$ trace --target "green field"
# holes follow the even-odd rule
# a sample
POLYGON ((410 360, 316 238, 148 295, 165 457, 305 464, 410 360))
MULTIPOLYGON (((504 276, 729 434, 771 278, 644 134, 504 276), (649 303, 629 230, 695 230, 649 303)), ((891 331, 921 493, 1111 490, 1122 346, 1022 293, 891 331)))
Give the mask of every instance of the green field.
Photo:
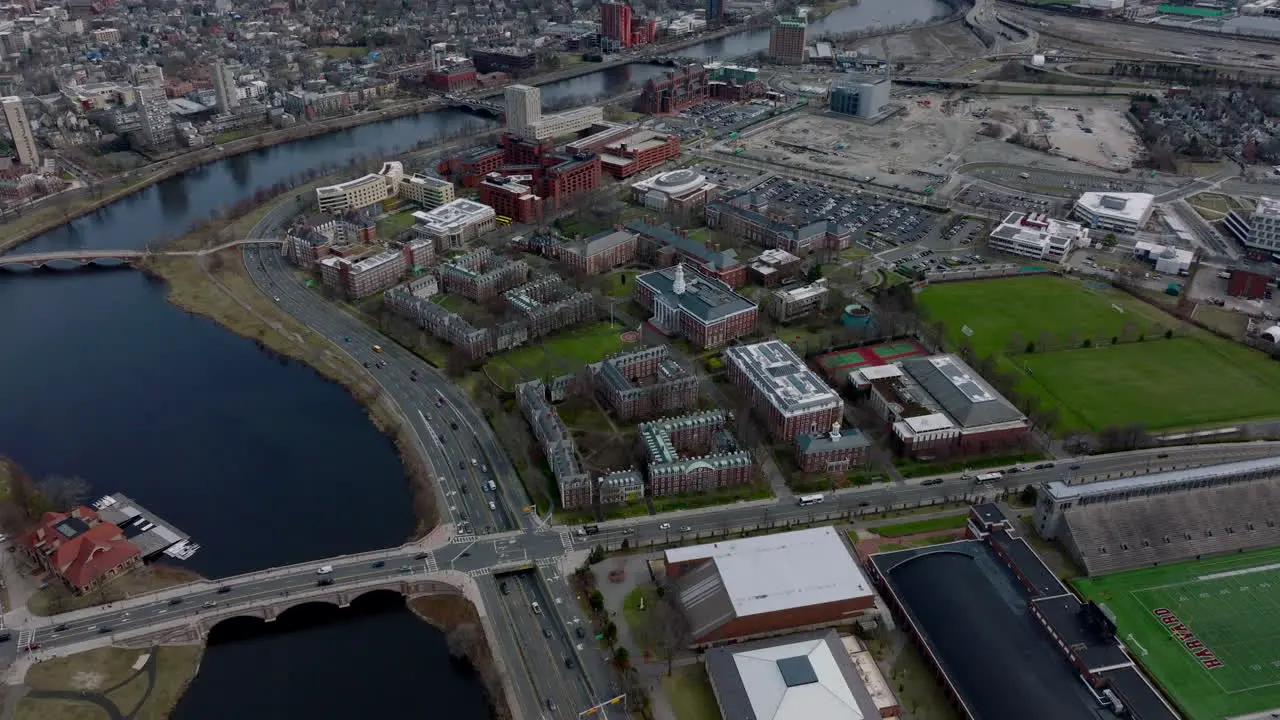
POLYGON ((874 526, 868 529, 882 537, 902 537, 921 533, 964 528, 968 521, 968 513, 956 514, 908 522, 874 526))
POLYGON ((1072 582, 1083 596, 1107 607, 1116 617, 1119 636, 1166 692, 1191 720, 1213 720, 1280 707, 1280 588, 1280 548, 1138 570, 1072 582), (1196 657, 1183 642, 1193 644, 1205 657, 1196 657), (1167 626, 1156 614, 1176 618, 1177 622, 1167 626), (1173 628, 1183 635, 1181 640, 1174 637, 1173 628))
POLYGON ((524 346, 492 358, 484 367, 490 376, 506 387, 511 388, 517 383, 577 371, 585 364, 597 361, 624 348, 620 335, 626 329, 619 326, 612 327, 606 322, 597 322, 567 330, 539 340, 537 344, 524 346))
POLYGON ((951 347, 966 340, 978 357, 995 356, 999 370, 1019 375, 1018 391, 1059 410, 1058 432, 1139 424, 1149 429, 1171 429, 1280 416, 1280 366, 1260 353, 1193 328, 1181 328, 1173 339, 1164 339, 1166 329, 1180 328, 1177 319, 1122 293, 1055 276, 1042 275, 928 286, 917 299, 928 322, 942 322, 951 347), (1033 353, 1026 353, 1026 343, 1034 343, 1033 353), (1092 347, 1081 347, 1085 339, 1091 340, 1092 347))
POLYGON ((1039 348, 1047 340, 1053 350, 1067 345, 1072 337, 1089 338, 1095 341, 1121 336, 1128 323, 1134 336, 1174 326, 1174 320, 1135 299, 1113 290, 1089 289, 1080 282, 1049 275, 928 285, 918 296, 918 301, 929 322, 945 323, 948 340, 959 343, 964 326, 974 331, 966 338, 976 354, 982 356, 1005 352, 1016 335, 1022 339, 1017 350, 1022 353, 1027 342, 1034 342, 1039 348), (1118 305, 1124 312, 1117 311, 1112 305, 1118 305))

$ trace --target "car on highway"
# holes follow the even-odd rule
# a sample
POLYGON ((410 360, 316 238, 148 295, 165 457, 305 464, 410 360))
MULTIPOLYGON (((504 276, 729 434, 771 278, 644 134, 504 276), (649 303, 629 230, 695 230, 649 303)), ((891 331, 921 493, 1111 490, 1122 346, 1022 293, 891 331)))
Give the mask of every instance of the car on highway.
POLYGON ((531 609, 534 614, 541 614, 541 607, 537 601, 533 601, 531 604, 531 609))
POLYGON ((500 585, 500 590, 503 595, 509 595, 510 589, 506 581, 503 581, 500 585))
POLYGON ((496 505, 494 501, 489 501, 488 506, 489 504, 489 509, 492 511, 496 511, 496 505))
POLYGON ((933 479, 927 480, 921 483, 923 487, 924 486, 934 486, 938 485, 943 484, 944 480, 940 478, 935 478, 933 479))
POLYGON ((229 586, 220 586, 217 591, 218 594, 225 594, 231 592, 232 588, 229 586))
POLYGON ((552 712, 556 712, 558 708, 555 702, 552 698, 546 698, 545 705, 548 711, 552 712))
POLYGON ((542 631, 544 637, 548 638, 552 637, 552 634, 550 630, 546 628, 543 628, 542 631))
POLYGON ((670 523, 663 523, 661 524, 660 524, 658 529, 661 530, 668 530, 672 527, 670 523))
POLYGON ((381 568, 385 567, 385 561, 380 560, 375 562, 372 565, 373 568, 381 568))
POLYGON ((683 533, 693 532, 691 527, 686 525, 687 526, 682 526, 679 530, 683 533))
POLYGON ((21 648, 28 651, 38 650, 41 646, 39 643, 30 643, 26 645, 21 648))
POLYGON ((457 430, 458 428, 457 423, 455 422, 450 422, 450 426, 452 430, 457 430))
POLYGON ((54 632, 60 632, 68 630, 68 625, 66 623, 62 623, 55 628, 54 632))
POLYGON ((425 559, 429 556, 429 552, 421 552, 415 555, 415 559, 419 559, 420 560, 425 559))
POLYGON ((217 602, 212 600, 202 603, 202 608, 212 608, 217 606, 217 602))
POLYGON ((1165 459, 1169 457, 1169 453, 1161 453, 1156 456, 1158 460, 1159 459, 1165 459))
POLYGON ((579 639, 585 639, 586 635, 585 629, 581 626, 575 627, 575 633, 579 639))
POLYGON ((183 598, 177 597, 168 600, 168 605, 172 606, 177 605, 183 602, 183 598))
POLYGON ((316 573, 318 575, 325 575, 333 573, 333 569, 332 565, 325 565, 317 568, 316 573))
POLYGON ((1082 467, 1078 464, 1073 464, 1069 466, 1070 471, 1071 470, 1078 470, 1082 467))
POLYGON ((317 586, 329 586, 333 584, 334 580, 330 577, 324 577, 317 581, 317 586))
POLYGON ((575 663, 572 657, 566 656, 564 660, 565 667, 569 669, 575 669, 575 663))
POLYGON ((1054 468, 1055 464, 1051 462, 1044 462, 1046 463, 1041 463, 1034 466, 1034 469, 1038 470, 1049 469, 1054 468))
POLYGON ((98 634, 106 634, 112 632, 112 627, 103 625, 98 630, 98 634))

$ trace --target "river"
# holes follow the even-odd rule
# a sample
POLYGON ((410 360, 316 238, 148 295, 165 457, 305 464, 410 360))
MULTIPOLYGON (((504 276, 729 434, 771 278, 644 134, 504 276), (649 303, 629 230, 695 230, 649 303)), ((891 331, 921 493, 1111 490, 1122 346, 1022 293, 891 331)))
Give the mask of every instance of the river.
MULTIPOLYGON (((306 368, 268 356, 254 344, 164 302, 165 288, 138 273, 117 269, 0 275, 0 452, 11 456, 38 478, 50 474, 76 474, 90 481, 94 495, 122 490, 188 532, 204 547, 186 564, 211 577, 401 543, 414 529, 407 487, 394 450, 348 394, 306 368)), ((266 628, 250 621, 217 627, 199 673, 177 715, 184 718, 352 717, 427 703, 464 720, 485 716, 478 683, 450 662, 440 634, 404 610, 402 603, 381 598, 341 612, 306 606, 266 628)), ((185 232, 221 206, 231 204, 313 167, 342 163, 360 155, 389 154, 484 121, 449 110, 395 119, 229 158, 158 184, 24 244, 14 252, 87 248, 139 248, 185 232)), ((943 15, 948 9, 936 0, 867 0, 828 15, 816 26, 834 32, 943 15)), ((542 87, 546 104, 619 92, 667 69, 631 64, 542 87)), ((734 57, 767 48, 768 31, 754 31, 680 50, 689 57, 734 57)))

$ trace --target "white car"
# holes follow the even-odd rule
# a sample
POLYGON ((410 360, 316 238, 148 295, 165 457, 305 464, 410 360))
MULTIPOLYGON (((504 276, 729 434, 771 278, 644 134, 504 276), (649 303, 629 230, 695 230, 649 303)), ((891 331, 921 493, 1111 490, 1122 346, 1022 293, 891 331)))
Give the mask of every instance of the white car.
POLYGON ((659 527, 660 530, 668 530, 672 527, 670 523, 662 523, 659 527))
POLYGON ((316 572, 317 575, 327 575, 333 573, 333 567, 330 565, 326 565, 317 569, 316 572))
POLYGON ((489 504, 489 509, 492 511, 496 511, 496 505, 494 501, 490 501, 488 504, 489 504))

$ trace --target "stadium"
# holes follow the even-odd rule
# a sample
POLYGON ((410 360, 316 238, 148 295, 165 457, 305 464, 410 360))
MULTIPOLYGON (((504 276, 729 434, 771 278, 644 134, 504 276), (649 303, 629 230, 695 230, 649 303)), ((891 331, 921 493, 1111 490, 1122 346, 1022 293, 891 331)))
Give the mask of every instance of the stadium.
POLYGON ((1047 483, 1041 486, 1033 523, 1041 537, 1057 540, 1087 574, 1072 583, 1084 601, 1098 606, 1131 653, 1188 719, 1195 720, 1275 716, 1280 708, 1280 555, 1280 456, 1083 484, 1047 483))

